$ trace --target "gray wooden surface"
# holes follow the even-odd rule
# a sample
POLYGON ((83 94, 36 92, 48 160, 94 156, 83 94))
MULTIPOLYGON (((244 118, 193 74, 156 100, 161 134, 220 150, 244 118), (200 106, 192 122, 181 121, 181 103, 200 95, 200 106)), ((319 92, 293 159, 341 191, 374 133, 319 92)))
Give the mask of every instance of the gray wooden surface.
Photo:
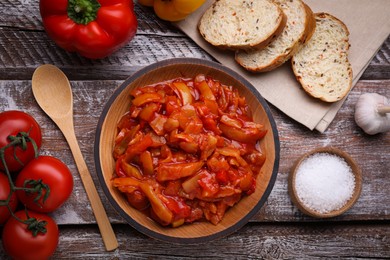
MULTIPOLYGON (((74 174, 75 185, 73 194, 66 204, 52 215, 60 227, 60 243, 53 259, 110 259, 161 258, 166 259, 221 258, 301 258, 313 259, 320 258, 390 258, 390 132, 374 136, 367 136, 354 122, 354 106, 361 93, 374 92, 390 97, 390 37, 383 45, 351 93, 333 122, 324 134, 309 130, 292 120, 270 104, 279 132, 281 147, 279 174, 273 190, 265 205, 246 226, 234 234, 210 243, 198 245, 174 245, 148 238, 125 223, 109 204, 98 182, 94 165, 93 153, 96 125, 103 107, 114 90, 130 75, 140 68, 158 61, 175 57, 193 57, 211 60, 213 59, 182 33, 169 24, 157 19, 150 10, 136 5, 139 27, 136 37, 127 46, 105 59, 92 61, 61 50, 49 39, 43 29, 39 12, 38 1, 26 0, 0 0, 0 111, 14 109, 26 111, 33 115, 42 126, 43 134, 42 154, 48 154, 59 158, 66 163, 74 174), (353 208, 341 216, 332 219, 320 220, 305 216, 292 204, 287 193, 287 176, 296 159, 306 152, 318 147, 328 145, 336 146, 346 151, 359 163, 363 173, 363 190, 360 198, 353 208), (74 116, 76 132, 80 146, 119 240, 120 246, 115 252, 105 252, 102 242, 70 151, 61 133, 34 101, 31 90, 31 77, 35 68, 44 63, 53 64, 61 68, 70 79, 73 90, 75 112, 74 116)), ((0 259, 8 259, 0 245, 0 259)))

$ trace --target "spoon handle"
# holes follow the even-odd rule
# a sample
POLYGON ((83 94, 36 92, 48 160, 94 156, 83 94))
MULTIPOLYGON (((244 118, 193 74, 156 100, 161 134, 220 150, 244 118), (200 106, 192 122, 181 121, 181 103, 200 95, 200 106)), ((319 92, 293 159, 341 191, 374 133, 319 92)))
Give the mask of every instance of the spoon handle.
POLYGON ((79 173, 88 197, 98 225, 105 247, 107 251, 111 251, 115 250, 118 246, 118 242, 115 235, 102 203, 95 186, 82 154, 74 132, 75 131, 62 131, 69 145, 76 163, 79 173))

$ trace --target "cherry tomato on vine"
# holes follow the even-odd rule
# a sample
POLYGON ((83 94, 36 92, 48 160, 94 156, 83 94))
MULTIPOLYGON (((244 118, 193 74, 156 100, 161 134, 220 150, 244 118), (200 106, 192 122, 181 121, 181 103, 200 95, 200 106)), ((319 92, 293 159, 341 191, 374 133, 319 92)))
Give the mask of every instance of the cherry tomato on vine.
MULTIPOLYGON (((0 172, 0 200, 6 200, 8 197, 11 191, 10 185, 8 181, 8 177, 3 173, 0 172)), ((0 225, 2 225, 8 220, 11 215, 11 214, 8 209, 7 206, 3 205, 5 206, 0 206, 0 225)), ((11 196, 9 203, 10 209, 14 212, 18 204, 18 200, 15 192, 11 196)))
MULTIPOLYGON (((5 111, 0 113, 0 148, 5 146, 12 142, 12 139, 18 145, 7 148, 4 155, 6 164, 9 171, 12 172, 18 171, 31 160, 36 156, 32 140, 36 143, 38 151, 40 149, 42 140, 41 128, 34 118, 30 115, 21 111, 12 110, 10 111, 5 111), (19 162, 16 158, 20 160, 19 162)), ((5 167, 0 159, 0 169, 4 171, 5 167)))
POLYGON ((23 209, 15 213, 15 216, 24 221, 34 218, 39 221, 39 225, 36 221, 33 225, 29 226, 34 230, 28 230, 29 225, 23 223, 14 218, 10 218, 5 225, 3 229, 2 240, 4 251, 13 259, 23 260, 38 259, 48 259, 55 251, 57 247, 59 239, 59 232, 58 227, 54 220, 46 214, 42 214, 31 211, 28 211, 28 217, 23 209), (36 232, 36 236, 34 236, 34 232, 36 232), (35 227, 31 227, 31 226, 35 225, 35 227))
POLYGON ((15 184, 18 187, 32 188, 36 187, 38 191, 31 192, 20 190, 16 192, 19 199, 27 208, 37 212, 46 213, 52 212, 60 207, 70 196, 73 190, 73 177, 68 167, 60 160, 51 156, 39 156, 38 158, 34 159, 27 164, 18 175, 15 184), (37 201, 35 201, 38 195, 37 201))

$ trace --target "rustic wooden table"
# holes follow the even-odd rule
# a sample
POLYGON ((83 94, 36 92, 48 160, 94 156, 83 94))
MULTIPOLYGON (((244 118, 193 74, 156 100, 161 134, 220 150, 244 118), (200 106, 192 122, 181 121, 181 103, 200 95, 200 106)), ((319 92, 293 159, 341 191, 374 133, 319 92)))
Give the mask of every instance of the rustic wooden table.
MULTIPOLYGON (((308 258, 390 258, 390 132, 373 136, 366 135, 354 122, 354 106, 361 93, 374 92, 390 97, 390 37, 383 45, 347 99, 340 112, 324 134, 309 130, 291 119, 270 104, 279 132, 281 145, 280 166, 275 186, 265 205, 241 230, 227 237, 206 244, 194 245, 174 245, 148 238, 125 223, 109 204, 101 188, 96 175, 93 156, 95 130, 102 109, 113 91, 130 75, 142 67, 164 59, 176 57, 194 57, 209 60, 213 59, 182 33, 169 24, 157 19, 150 10, 135 5, 139 23, 137 35, 127 46, 105 59, 93 61, 61 50, 50 40, 43 29, 39 12, 39 1, 27 0, 0 0, 0 111, 15 109, 26 111, 35 117, 43 129, 43 144, 41 153, 54 156, 63 160, 74 174, 75 186, 71 197, 64 206, 52 215, 60 226, 60 242, 53 259, 94 259, 161 258, 165 259, 222 258, 308 258), (315 148, 329 145, 338 147, 349 153, 359 164, 363 173, 363 188, 360 198, 354 207, 341 216, 325 220, 314 219, 304 215, 292 204, 287 192, 287 177, 294 163, 302 154, 315 148), (38 106, 32 95, 31 80, 34 69, 45 63, 53 64, 61 68, 69 78, 73 88, 75 113, 74 117, 76 133, 83 153, 117 236, 120 246, 113 252, 106 252, 70 151, 60 131, 38 106)), ((8 258, 0 245, 0 259, 8 258)))

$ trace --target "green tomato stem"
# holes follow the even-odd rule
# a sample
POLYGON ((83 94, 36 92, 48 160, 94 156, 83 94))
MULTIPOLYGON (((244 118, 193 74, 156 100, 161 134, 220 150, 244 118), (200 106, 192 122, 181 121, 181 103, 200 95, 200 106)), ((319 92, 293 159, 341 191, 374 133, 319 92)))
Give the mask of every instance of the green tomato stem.
POLYGON ((23 220, 16 216, 9 206, 8 207, 9 211, 10 211, 13 218, 22 223, 26 225, 27 225, 27 229, 32 232, 33 237, 35 237, 40 233, 44 234, 48 231, 47 230, 45 226, 47 225, 47 222, 43 220, 39 220, 35 218, 30 217, 28 214, 27 208, 26 210, 25 208, 25 212, 27 219, 25 220, 23 220))

